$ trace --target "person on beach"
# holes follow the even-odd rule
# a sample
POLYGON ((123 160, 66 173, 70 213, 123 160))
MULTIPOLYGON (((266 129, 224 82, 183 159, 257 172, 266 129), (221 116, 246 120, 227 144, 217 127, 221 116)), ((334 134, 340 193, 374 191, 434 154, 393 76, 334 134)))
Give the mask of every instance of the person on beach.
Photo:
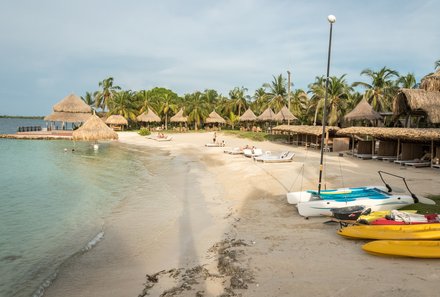
POLYGON ((214 132, 213 139, 213 143, 216 143, 216 132, 214 132))

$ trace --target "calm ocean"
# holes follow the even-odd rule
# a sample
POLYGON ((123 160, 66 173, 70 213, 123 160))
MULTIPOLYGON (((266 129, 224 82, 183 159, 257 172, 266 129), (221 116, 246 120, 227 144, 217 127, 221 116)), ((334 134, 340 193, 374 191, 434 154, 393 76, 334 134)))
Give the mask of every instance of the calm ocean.
MULTIPOLYGON (((159 197, 154 187, 164 187, 163 182, 173 169, 173 161, 166 154, 154 153, 146 147, 141 149, 115 142, 100 144, 100 150, 95 152, 89 142, 23 140, 0 139, 0 296, 17 297, 41 296, 44 287, 56 276, 57 268, 70 257, 92 247, 103 235, 102 230, 104 219, 120 201, 128 197, 141 197, 138 199, 151 199, 152 209, 167 220, 166 212, 173 203, 168 196, 159 197)), ((17 126, 38 125, 42 122, 38 120, 0 119, 0 133, 14 133, 17 126)))

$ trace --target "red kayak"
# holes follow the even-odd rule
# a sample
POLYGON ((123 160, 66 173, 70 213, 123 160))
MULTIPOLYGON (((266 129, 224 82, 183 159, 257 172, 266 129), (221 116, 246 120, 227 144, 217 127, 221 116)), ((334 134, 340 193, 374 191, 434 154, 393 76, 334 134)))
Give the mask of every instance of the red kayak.
POLYGON ((404 221, 400 220, 398 221, 386 218, 379 218, 369 223, 372 225, 398 225, 415 224, 440 223, 438 214, 426 214, 428 215, 424 215, 426 219, 426 221, 415 220, 413 221, 404 221))

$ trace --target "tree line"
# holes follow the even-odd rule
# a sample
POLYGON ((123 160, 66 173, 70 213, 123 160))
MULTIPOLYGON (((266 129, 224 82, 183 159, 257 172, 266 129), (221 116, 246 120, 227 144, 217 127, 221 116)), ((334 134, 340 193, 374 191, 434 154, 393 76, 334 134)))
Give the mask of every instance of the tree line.
MULTIPOLYGON (((188 118, 188 123, 196 130, 200 128, 211 111, 215 110, 219 114, 232 126, 236 125, 242 115, 249 107, 257 116, 269 107, 276 113, 284 106, 288 106, 289 99, 287 79, 280 73, 269 83, 265 83, 251 95, 248 94, 248 89, 244 87, 235 87, 225 96, 212 89, 207 89, 202 92, 198 91, 180 96, 169 89, 158 87, 148 90, 135 91, 122 89, 114 83, 113 76, 99 82, 99 90, 92 92, 87 92, 82 99, 96 110, 106 112, 107 115, 121 115, 134 124, 137 116, 151 109, 160 116, 167 127, 170 117, 177 113, 180 108, 184 109, 185 114, 188 118)), ((393 100, 400 88, 417 88, 418 84, 413 73, 401 75, 395 70, 384 67, 376 71, 367 68, 361 72, 361 76, 367 77, 366 81, 360 81, 349 84, 346 79, 346 75, 329 77, 327 107, 328 125, 339 125, 343 120, 343 116, 350 111, 364 98, 377 112, 386 112, 391 110, 393 100)), ((299 124, 320 124, 325 94, 326 77, 317 75, 314 82, 308 85, 308 90, 294 89, 290 94, 290 110, 299 120, 299 124)), ((435 69, 440 69, 440 59, 435 64, 435 69)))

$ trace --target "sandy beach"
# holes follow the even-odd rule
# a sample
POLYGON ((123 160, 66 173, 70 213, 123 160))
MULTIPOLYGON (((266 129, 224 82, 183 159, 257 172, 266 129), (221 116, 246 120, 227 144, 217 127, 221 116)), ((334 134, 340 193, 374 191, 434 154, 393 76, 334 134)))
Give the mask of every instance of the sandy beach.
MULTIPOLYGON (((121 132, 118 139, 121 143, 141 147, 145 146, 157 148, 158 152, 172 158, 178 156, 185 159, 185 165, 177 169, 172 195, 178 195, 182 202, 182 211, 166 226, 165 231, 153 238, 146 235, 144 231, 151 227, 143 214, 148 205, 140 200, 125 200, 105 221, 104 238, 96 247, 72 259, 61 268, 56 281, 45 291, 45 296, 275 296, 437 296, 440 278, 440 261, 432 260, 378 257, 367 254, 360 249, 364 241, 347 240, 337 235, 338 225, 323 224, 327 218, 311 218, 307 220, 299 216, 295 207, 286 203, 285 192, 316 188, 318 173, 319 151, 274 142, 254 142, 217 133, 217 140, 226 142, 226 147, 253 145, 274 153, 289 150, 295 151, 294 162, 269 164, 256 162, 241 155, 224 154, 222 147, 205 147, 212 139, 212 133, 194 133, 172 134, 172 141, 160 142, 140 136, 133 132, 121 132)), ((341 157, 336 153, 327 153, 325 183, 328 188, 382 184, 376 171, 381 170, 405 176, 412 190, 419 195, 439 194, 440 170, 424 168, 401 169, 399 165, 378 161, 357 159, 345 155, 341 157)))

